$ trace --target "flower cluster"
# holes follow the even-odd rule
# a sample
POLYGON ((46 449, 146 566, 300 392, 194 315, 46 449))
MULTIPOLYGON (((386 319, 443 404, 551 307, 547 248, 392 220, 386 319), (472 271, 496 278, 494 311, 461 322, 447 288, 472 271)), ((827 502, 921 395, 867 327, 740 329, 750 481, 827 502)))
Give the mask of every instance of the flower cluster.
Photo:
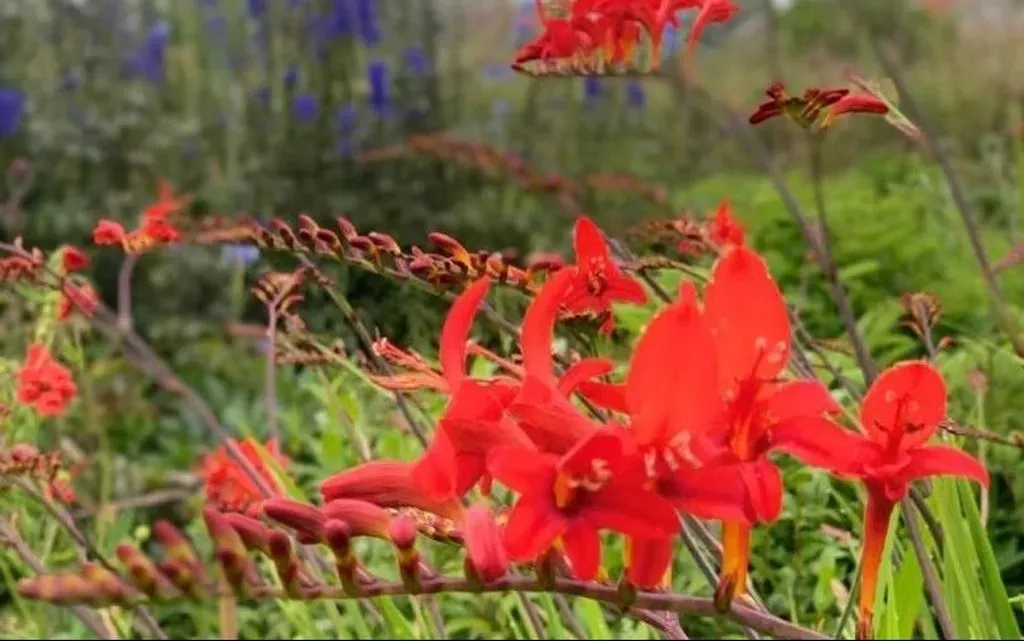
POLYGON ((144 209, 139 227, 128 232, 120 223, 107 219, 100 219, 93 231, 93 242, 98 245, 111 245, 120 244, 126 253, 141 253, 155 246, 177 242, 181 237, 181 231, 168 219, 174 214, 182 210, 189 202, 187 198, 176 198, 172 186, 161 180, 158 184, 158 200, 144 209))
MULTIPOLYGON (((226 446, 222 446, 204 458, 199 469, 199 474, 204 482, 204 490, 207 503, 224 512, 258 514, 259 505, 265 497, 254 481, 240 465, 230 455, 226 446)), ((261 455, 260 449, 264 450, 283 467, 288 461, 281 455, 277 441, 271 440, 262 448, 251 438, 234 444, 244 458, 268 486, 280 493, 281 488, 270 467, 261 455)))
POLYGON ((55 360, 46 346, 41 344, 33 344, 28 349, 26 357, 17 375, 18 383, 17 398, 20 403, 33 406, 40 416, 59 416, 64 414, 68 405, 77 393, 77 388, 68 369, 55 360))
POLYGON ((789 317, 783 298, 762 257, 744 244, 742 231, 724 208, 716 225, 724 245, 701 296, 692 282, 684 282, 676 299, 655 315, 638 341, 622 383, 597 380, 613 371, 613 363, 600 358, 585 358, 559 373, 551 350, 559 314, 577 305, 604 310, 608 300, 643 302, 644 290, 611 263, 601 231, 585 217, 576 224, 577 263, 551 274, 525 314, 521 329, 522 366, 483 380, 466 373, 467 344, 474 317, 488 291, 490 279, 481 277, 453 303, 440 336, 440 375, 421 376, 425 386, 448 395, 449 401, 426 453, 414 464, 378 461, 336 474, 322 483, 325 501, 359 500, 385 507, 414 507, 460 523, 467 518, 457 500, 476 488, 489 495, 495 480, 517 496, 502 527, 503 553, 517 563, 564 562, 581 581, 595 578, 601 566, 601 531, 611 531, 627 537, 627 582, 640 588, 655 588, 666 580, 680 523, 677 511, 722 521, 723 565, 715 603, 723 610, 745 591, 751 528, 778 519, 783 495, 782 475, 769 456, 780 451, 842 477, 861 479, 868 489, 861 619, 869 622, 881 547, 893 506, 904 496, 911 480, 933 474, 959 475, 987 483, 984 467, 967 455, 950 447, 924 445, 945 415, 945 389, 938 371, 924 361, 896 364, 877 379, 863 402, 860 431, 847 430, 837 422, 840 409, 822 382, 786 378, 791 346, 789 317), (586 415, 572 399, 582 398, 602 411, 586 415))
POLYGON ((697 10, 687 41, 687 52, 691 54, 707 25, 729 21, 740 10, 733 0, 566 0, 559 16, 550 15, 541 0, 537 0, 537 11, 543 27, 542 33, 521 48, 514 59, 513 68, 519 71, 532 72, 530 65, 539 65, 538 74, 550 73, 562 64, 579 73, 600 73, 608 66, 630 69, 634 67, 637 48, 645 41, 650 44, 649 69, 657 68, 664 36, 668 28, 679 28, 678 15, 682 10, 697 10))

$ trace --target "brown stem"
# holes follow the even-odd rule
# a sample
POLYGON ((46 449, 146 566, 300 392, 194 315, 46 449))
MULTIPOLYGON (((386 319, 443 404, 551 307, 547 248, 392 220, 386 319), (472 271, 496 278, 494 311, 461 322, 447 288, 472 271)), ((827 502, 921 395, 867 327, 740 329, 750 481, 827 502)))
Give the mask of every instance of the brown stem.
POLYGON ((131 331, 133 327, 132 306, 132 291, 131 282, 134 271, 140 259, 141 254, 130 253, 125 256, 119 271, 117 282, 117 327, 125 332, 131 331))

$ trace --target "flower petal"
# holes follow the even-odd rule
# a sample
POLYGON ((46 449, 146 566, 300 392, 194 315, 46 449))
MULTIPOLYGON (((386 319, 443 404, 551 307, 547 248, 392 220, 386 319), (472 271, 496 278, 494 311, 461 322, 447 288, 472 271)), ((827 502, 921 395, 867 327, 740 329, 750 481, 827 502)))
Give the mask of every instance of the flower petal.
POLYGON ((704 310, 718 349, 719 361, 718 377, 724 390, 751 376, 764 380, 774 379, 787 364, 790 352, 790 327, 787 309, 781 292, 769 273, 766 263, 756 252, 745 246, 732 246, 718 259, 712 270, 710 282, 706 288, 704 310))
POLYGON ((574 407, 570 401, 549 385, 529 375, 522 387, 519 397, 509 407, 509 411, 519 422, 521 428, 533 442, 543 451, 562 455, 596 430, 597 426, 574 407))
POLYGON ((588 497, 587 502, 581 511, 590 523, 599 528, 612 530, 626 535, 644 538, 669 536, 679 531, 679 521, 675 510, 667 500, 653 493, 639 489, 636 485, 613 478, 605 486, 588 497))
POLYGON ((982 463, 967 453, 953 447, 939 445, 918 447, 907 451, 911 461, 901 470, 899 477, 907 482, 927 476, 954 476, 967 478, 987 487, 990 481, 988 472, 982 463))
POLYGON ((578 580, 589 581, 595 578, 600 565, 601 555, 601 547, 600 540, 597 530, 588 523, 581 520, 570 520, 568 526, 562 535, 563 549, 571 565, 573 574, 578 580))
POLYGON ((544 381, 554 381, 555 378, 551 353, 554 327, 561 304, 568 290, 572 284, 573 276, 572 270, 562 269, 549 278, 528 308, 523 318, 521 339, 523 355, 523 364, 527 373, 544 381))
POLYGON ((593 378, 611 373, 614 369, 614 363, 608 359, 594 357, 581 359, 567 368, 559 379, 557 386, 559 391, 566 396, 573 393, 580 384, 593 378))
POLYGON ((664 446, 680 431, 696 432, 707 428, 723 411, 723 400, 717 384, 717 354, 711 331, 700 312, 693 283, 687 283, 682 289, 678 300, 661 311, 652 321, 635 347, 627 379, 626 393, 634 428, 641 444, 658 444, 664 446))
POLYGON ((840 411, 840 407, 832 397, 827 387, 818 380, 809 380, 805 379, 783 383, 775 387, 771 394, 764 401, 764 408, 772 415, 774 423, 783 423, 790 419, 803 416, 814 417, 820 417, 826 414, 836 414, 840 411))
POLYGON ((628 413, 628 405, 626 399, 626 385, 622 383, 609 383, 590 381, 583 381, 578 386, 578 393, 592 403, 601 408, 622 413, 628 413))
POLYGON ((606 261, 610 259, 610 253, 603 232, 589 217, 582 215, 577 218, 574 229, 573 241, 577 264, 584 268, 592 260, 606 261))
POLYGON ((808 465, 827 470, 834 474, 847 477, 862 475, 866 465, 877 465, 881 454, 877 444, 861 435, 842 428, 826 418, 798 417, 774 426, 771 431, 772 449, 790 454, 808 465))
POLYGON ((476 313, 489 288, 491 278, 484 276, 473 283, 455 300, 448 312, 442 330, 439 349, 441 369, 453 390, 465 376, 465 368, 466 346, 476 313))
POLYGON ((662 586, 671 567, 674 550, 674 541, 672 537, 660 537, 656 538, 631 538, 627 540, 628 551, 627 570, 627 577, 632 584, 642 589, 654 589, 662 586))
POLYGON ((868 390, 861 404, 861 423, 870 436, 883 445, 888 443, 889 436, 896 430, 901 430, 901 447, 908 448, 923 444, 930 438, 946 415, 946 385, 941 375, 935 367, 927 361, 918 360, 897 363, 881 373, 868 390))
POLYGON ((751 522, 747 487, 742 481, 736 465, 711 465, 698 468, 683 467, 671 476, 663 479, 659 484, 659 492, 684 512, 703 518, 743 522, 751 522))
POLYGON ((568 524, 565 518, 555 507, 552 496, 524 495, 514 505, 509 515, 505 530, 506 544, 509 555, 512 559, 522 562, 533 561, 541 554, 551 548, 557 538, 565 532, 568 524))
POLYGON ((765 523, 771 522, 777 519, 781 509, 783 490, 781 475, 778 469, 769 461, 764 458, 755 462, 738 466, 742 481, 747 489, 753 516, 760 522, 765 523))
POLYGON ((557 471, 556 467, 558 460, 554 455, 512 447, 503 447, 492 450, 487 460, 487 468, 490 474, 508 488, 523 495, 551 493, 557 471))

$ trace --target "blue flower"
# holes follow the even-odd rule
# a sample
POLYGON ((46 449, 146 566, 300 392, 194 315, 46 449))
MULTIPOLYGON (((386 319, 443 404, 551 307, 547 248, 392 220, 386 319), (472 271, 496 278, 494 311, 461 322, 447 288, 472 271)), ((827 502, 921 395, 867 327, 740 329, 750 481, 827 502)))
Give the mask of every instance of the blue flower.
POLYGON ((298 95, 294 98, 292 111, 295 117, 300 120, 308 122, 316 118, 319 106, 317 97, 311 93, 307 92, 298 95))
POLYGON ((351 0, 334 0, 331 4, 324 29, 327 39, 331 40, 352 35, 353 31, 353 19, 351 11, 351 0))
POLYGON ((646 103, 646 92, 644 86, 641 81, 633 79, 626 85, 626 92, 627 102, 630 107, 636 109, 642 109, 646 103))
POLYGON ((378 44, 381 39, 381 35, 378 22, 375 5, 376 0, 355 0, 355 13, 358 24, 360 37, 366 46, 372 46, 378 44))
POLYGON ((391 100, 390 89, 390 72, 386 62, 377 59, 370 62, 367 69, 367 76, 369 87, 369 103, 374 112, 382 116, 389 112, 391 100))
POLYGON ((343 157, 354 155, 358 149, 358 140, 356 140, 356 136, 358 125, 358 111, 354 105, 346 105, 338 108, 335 114, 336 151, 338 156, 343 157))
POLYGON ((248 0, 248 7, 250 16, 257 20, 262 18, 265 16, 267 9, 267 4, 266 0, 248 0))
POLYGON ((599 76, 589 75, 584 77, 584 94, 585 102, 589 104, 593 102, 600 97, 602 86, 599 76))
POLYGON ((166 52, 171 32, 171 27, 169 22, 161 20, 154 25, 147 34, 145 39, 138 49, 130 55, 126 61, 126 69, 130 75, 140 76, 155 84, 163 83, 164 76, 164 67, 166 52))
POLYGON ((289 90, 294 89, 297 83, 299 74, 297 66, 294 64, 289 64, 286 69, 284 74, 283 81, 285 88, 289 90))
POLYGON ((425 51, 420 46, 409 46, 404 53, 404 60, 405 66, 411 76, 416 77, 422 77, 429 73, 430 64, 425 51))
POLYGON ((237 265, 244 266, 258 261, 260 257, 260 253, 259 248, 253 245, 245 244, 226 244, 221 246, 220 260, 222 265, 230 266, 237 265))
POLYGON ((0 138, 6 138, 16 133, 20 127, 24 112, 25 96, 23 92, 17 89, 5 88, 0 90, 0 138))

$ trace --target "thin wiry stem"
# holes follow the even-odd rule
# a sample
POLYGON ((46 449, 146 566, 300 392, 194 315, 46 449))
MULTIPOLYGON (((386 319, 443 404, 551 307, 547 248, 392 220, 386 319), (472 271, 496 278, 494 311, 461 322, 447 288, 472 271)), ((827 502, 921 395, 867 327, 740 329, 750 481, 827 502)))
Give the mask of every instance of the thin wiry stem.
POLYGON ((117 319, 118 327, 125 331, 130 331, 133 326, 132 303, 132 288, 131 284, 133 273, 140 259, 140 254, 130 253, 125 256, 119 271, 117 282, 117 319))

